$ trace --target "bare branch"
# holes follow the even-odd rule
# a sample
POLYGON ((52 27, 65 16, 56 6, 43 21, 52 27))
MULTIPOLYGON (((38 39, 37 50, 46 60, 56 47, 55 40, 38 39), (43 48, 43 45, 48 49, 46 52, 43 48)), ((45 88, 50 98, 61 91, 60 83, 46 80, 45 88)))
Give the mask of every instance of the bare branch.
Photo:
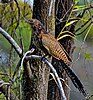
POLYGON ((18 11, 18 15, 17 24, 15 28, 16 29, 18 27, 20 19, 20 8, 18 3, 17 0, 14 0, 17 6, 18 11))
POLYGON ((3 3, 0 1, 0 6, 5 5, 7 5, 13 2, 14 1, 9 0, 11 1, 3 3))
MULTIPOLYGON (((20 60, 17 65, 16 69, 13 75, 12 80, 15 81, 15 79, 16 81, 15 76, 18 71, 19 70, 18 78, 19 77, 20 77, 21 72, 20 72, 23 68, 22 67, 24 60, 27 55, 28 54, 32 54, 33 53, 35 49, 33 47, 31 50, 27 51, 24 55, 20 60), (20 67, 20 71, 19 68, 19 66, 20 67)), ((31 70, 27 71, 30 72, 28 74, 30 75, 31 74, 30 71, 31 70)), ((29 75, 29 77, 30 77, 30 76, 29 75)))
POLYGON ((22 50, 16 42, 5 30, 0 27, 0 32, 9 42, 13 47, 20 57, 22 56, 22 50))
POLYGON ((18 72, 20 65, 21 67, 21 63, 22 57, 19 61, 13 74, 13 77, 12 78, 13 82, 16 81, 17 78, 15 78, 17 72, 18 72))
MULTIPOLYGON (((8 93, 7 86, 9 86, 12 84, 9 82, 5 82, 2 80, 0 80, 0 91, 5 95, 6 99, 9 98, 8 94, 7 91, 8 93)), ((11 89, 10 91, 11 93, 10 100, 19 100, 15 94, 11 89)))
POLYGON ((32 49, 26 52, 23 57, 21 62, 21 66, 20 67, 22 71, 22 68, 23 62, 27 55, 28 54, 29 54, 33 53, 35 49, 33 47, 32 49))
POLYGON ((10 83, 9 82, 5 82, 2 80, 0 80, 0 87, 2 87, 4 85, 10 85, 10 83))
MULTIPOLYGON (((4 94, 7 99, 8 97, 7 90, 7 86, 2 86, 1 88, 0 86, 0 91, 4 94)), ((12 90, 10 90, 11 94, 10 96, 10 100, 20 100, 18 98, 12 90)))
POLYGON ((63 89, 62 84, 58 75, 55 69, 52 65, 47 59, 48 58, 43 58, 40 56, 36 55, 32 55, 30 56, 26 56, 26 60, 34 59, 38 59, 42 61, 46 64, 48 65, 48 66, 51 70, 54 75, 58 85, 59 91, 60 89, 61 99, 63 100, 67 100, 63 89))
POLYGON ((51 16, 52 8, 53 4, 53 0, 51 0, 50 3, 49 12, 48 16, 51 16))
MULTIPOLYGON (((32 54, 33 53, 35 49, 33 47, 32 49, 26 52, 23 57, 21 61, 21 62, 20 70, 22 71, 23 67, 22 67, 25 57, 26 59, 27 54, 32 54)), ((28 72, 30 78, 31 75, 30 74, 31 74, 28 70, 29 73, 28 72)), ((19 70, 19 78, 21 73, 19 70)), ((30 69, 30 68, 29 67, 29 69, 30 69)))

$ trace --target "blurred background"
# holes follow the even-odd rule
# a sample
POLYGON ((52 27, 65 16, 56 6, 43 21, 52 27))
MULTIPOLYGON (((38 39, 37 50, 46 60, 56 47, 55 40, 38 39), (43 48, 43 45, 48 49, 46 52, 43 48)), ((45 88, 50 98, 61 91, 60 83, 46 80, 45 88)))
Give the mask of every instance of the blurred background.
MULTIPOLYGON (((89 94, 93 95, 93 23, 90 24, 90 20, 84 27, 77 32, 75 34, 74 44, 75 48, 73 55, 73 63, 72 65, 73 69, 80 79, 84 85, 86 89, 87 91, 88 89, 89 94), (86 30, 83 32, 81 31, 86 30), (89 26, 88 28, 86 27, 89 26)), ((20 15, 22 19, 19 24, 19 25, 15 31, 14 29, 17 24, 15 23, 14 22, 17 18, 17 10, 16 5, 15 3, 15 8, 13 9, 14 13, 11 13, 12 11, 11 7, 8 5, 3 5, 1 1, 1 0, 0 1, 0 22, 2 21, 4 23, 0 23, 0 26, 1 26, 8 32, 12 35, 12 36, 17 42, 20 46, 20 47, 22 46, 20 40, 19 36, 21 36, 23 40, 23 50, 24 48, 26 52, 27 51, 30 43, 31 36, 32 30, 30 30, 30 26, 24 22, 23 17, 30 18, 32 17, 33 4, 33 0, 18 0, 20 5, 21 10, 21 14, 20 15), (13 20, 14 25, 13 23, 13 26, 12 23, 8 20, 13 20), (31 34, 28 34, 28 30, 29 32, 31 34), (11 18, 10 16, 12 16, 12 19, 11 18), (14 34, 14 35, 12 34, 13 32, 14 34)), ((8 67, 10 62, 12 62, 8 59, 11 58, 10 54, 12 53, 13 58, 12 58, 14 63, 13 64, 12 70, 15 69, 17 61, 18 61, 19 57, 17 56, 15 51, 11 52, 11 51, 13 48, 11 46, 4 37, 0 34, 0 72, 8 73, 9 69, 6 67, 8 67)), ((84 100, 84 98, 83 97, 73 85, 71 82, 71 100, 84 100)), ((91 12, 91 16, 90 15, 90 13, 88 12, 85 13, 82 19, 76 24, 75 29, 76 30, 88 20, 93 14, 93 9, 91 9, 90 12, 91 12)), ((80 0, 78 4, 80 6, 81 6, 80 10, 77 11, 78 16, 82 11, 85 5, 85 0, 81 0, 80 0)), ((93 6, 93 0, 86 0, 87 1, 87 5, 89 5, 93 6)), ((17 89, 17 85, 19 85, 20 84, 16 83, 13 88, 15 89, 16 94, 18 94, 17 89)), ((3 80, 8 80, 7 77, 3 77, 1 74, 0 77, 1 78, 5 79, 3 80)), ((1 98, 0 100, 3 100, 4 97, 1 93, 0 98, 1 98)), ((93 98, 90 99, 93 100, 93 98)), ((91 18, 92 19, 93 21, 93 18, 91 18)))

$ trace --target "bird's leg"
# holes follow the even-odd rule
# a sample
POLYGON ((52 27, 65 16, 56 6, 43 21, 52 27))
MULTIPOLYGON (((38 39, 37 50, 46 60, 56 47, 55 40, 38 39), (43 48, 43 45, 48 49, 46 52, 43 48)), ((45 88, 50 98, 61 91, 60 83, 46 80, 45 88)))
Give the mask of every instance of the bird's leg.
POLYGON ((46 56, 48 56, 46 53, 43 57, 42 55, 41 61, 43 61, 44 60, 46 56))

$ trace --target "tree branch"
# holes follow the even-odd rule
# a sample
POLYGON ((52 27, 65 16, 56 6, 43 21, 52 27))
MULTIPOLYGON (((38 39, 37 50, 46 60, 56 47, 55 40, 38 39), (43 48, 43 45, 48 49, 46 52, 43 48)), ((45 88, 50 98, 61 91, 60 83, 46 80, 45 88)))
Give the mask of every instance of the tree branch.
MULTIPOLYGON (((0 86, 0 91, 4 94, 7 99, 8 97, 7 90, 7 86, 2 86, 1 88, 0 86)), ((10 91, 11 93, 10 100, 19 100, 12 90, 10 91)))
POLYGON ((14 0, 16 4, 18 11, 18 13, 17 24, 15 28, 16 30, 19 24, 20 18, 20 8, 18 3, 17 0, 14 0))
POLYGON ((55 69, 52 65, 47 59, 48 58, 43 58, 40 56, 36 55, 32 55, 30 56, 26 56, 26 58, 24 59, 29 60, 34 59, 38 59, 42 61, 46 64, 48 65, 48 66, 51 70, 54 75, 57 82, 58 87, 60 91, 61 97, 62 100, 67 100, 63 89, 62 84, 58 75, 55 69))
MULTIPOLYGON (((66 96, 65 97, 64 91, 59 77, 59 78, 57 73, 56 71, 52 65, 46 58, 44 58, 42 59, 42 57, 41 56, 31 55, 31 56, 29 56, 28 58, 30 57, 30 60, 31 58, 38 59, 44 61, 49 67, 51 69, 58 83, 58 86, 60 91, 60 93, 62 97, 62 100, 66 100, 66 96)), ((6 38, 13 47, 20 57, 22 56, 22 50, 19 46, 15 41, 7 32, 0 27, 0 31, 2 35, 6 38)), ((26 57, 27 58, 27 57, 26 57)))
POLYGON ((0 32, 9 42, 13 47, 18 54, 20 58, 22 55, 22 50, 16 42, 5 30, 0 27, 0 32))
MULTIPOLYGON (((5 82, 2 80, 0 80, 0 91, 4 94, 6 98, 9 98, 8 93, 8 89, 7 89, 9 85, 10 87, 11 83, 9 82, 5 82)), ((10 91, 11 93, 10 100, 19 100, 15 94, 11 89, 10 91)))

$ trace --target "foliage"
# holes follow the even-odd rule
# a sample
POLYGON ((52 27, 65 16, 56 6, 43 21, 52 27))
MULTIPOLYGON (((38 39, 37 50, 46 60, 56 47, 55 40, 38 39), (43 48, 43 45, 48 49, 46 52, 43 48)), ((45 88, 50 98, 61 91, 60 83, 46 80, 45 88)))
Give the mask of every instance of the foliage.
MULTIPOLYGON (((90 1, 78 0, 74 0, 75 4, 73 6, 72 4, 72 9, 70 14, 69 15, 68 19, 67 19, 65 24, 58 36, 57 39, 58 40, 60 40, 66 37, 70 37, 73 38, 76 44, 75 47, 76 48, 75 51, 74 56, 78 56, 77 57, 73 63, 75 63, 74 66, 74 68, 76 63, 81 63, 79 64, 81 65, 77 64, 77 66, 80 66, 81 67, 80 68, 76 68, 80 71, 81 68, 81 71, 81 78, 83 75, 82 76, 83 70, 82 72, 83 68, 82 69, 81 66, 85 67, 84 68, 85 72, 86 73, 90 76, 86 76, 91 78, 93 76, 92 72, 93 58, 93 8, 92 4, 93 6, 93 1, 88 2, 90 1), (72 25, 73 25, 72 29, 75 25, 75 30, 73 34, 71 31, 68 31, 71 26, 72 25), (88 65, 88 67, 86 63, 90 63, 88 65), (87 71, 87 70, 89 70, 89 74, 87 71), (84 64, 82 65, 81 64, 82 62, 84 64), (67 29, 67 31, 64 30, 67 29), (92 76, 90 74, 91 72, 92 76), (79 41, 76 41, 77 40, 79 41)), ((66 15, 68 15, 67 11, 66 13, 67 14, 62 17, 64 18, 59 19, 60 22, 64 22, 64 20, 63 20, 66 15)), ((89 86, 89 84, 93 84, 93 79, 92 82, 86 84, 89 86)), ((88 79, 83 77, 82 80, 86 80, 88 79)), ((91 91, 91 89, 88 90, 91 91)), ((78 72, 79 74, 80 72, 78 72)))
MULTIPOLYGON (((26 2, 22 2, 19 0, 18 4, 15 2, 9 3, 3 4, 5 3, 0 3, 0 27, 1 27, 7 31, 16 41, 23 50, 23 52, 26 52, 29 48, 30 43, 31 39, 31 35, 32 31, 30 27, 26 22, 25 24, 24 18, 26 19, 30 19, 32 16, 32 9, 30 5, 26 2)), ((69 10, 71 10, 70 14, 68 15, 67 11, 66 13, 63 17, 63 18, 59 19, 60 22, 62 22, 64 18, 65 17, 68 16, 68 17, 63 28, 62 29, 57 38, 57 40, 60 40, 66 37, 70 37, 74 39, 75 40, 82 41, 82 45, 83 44, 87 42, 92 44, 93 36, 93 15, 93 9, 92 2, 88 2, 84 3, 84 0, 74 0, 74 4, 72 6, 69 10), (75 30, 73 34, 70 30, 67 29, 71 28, 72 24, 73 25, 72 29, 75 25, 75 30)), ((4 80, 6 82, 11 82, 12 77, 16 68, 19 58, 16 52, 15 51, 6 39, 0 34, 0 56, 0 60, 6 61, 7 59, 7 63, 1 63, 0 61, 0 79, 4 80), (3 53, 7 54, 6 57, 3 53), (4 55, 1 56, 1 54, 2 54, 4 55)), ((11 88, 14 90, 15 94, 19 97, 19 91, 20 79, 18 79, 18 72, 16 75, 16 81, 12 84, 11 88)), ((85 61, 93 61, 92 53, 88 52, 84 52, 83 51, 84 55, 83 57, 85 61)), ((3 100, 4 96, 3 94, 0 94, 0 100, 3 100)), ((83 46, 81 45, 79 53, 81 53, 83 46)), ((54 19, 52 22, 53 26, 55 24, 54 19)))
MULTIPOLYGON (((70 33, 72 32, 69 32, 69 36, 67 31, 67 33, 63 30, 67 27, 69 27, 73 24, 76 24, 75 29, 75 33, 77 37, 77 35, 81 35, 83 36, 81 36, 83 41, 83 37, 84 35, 81 34, 86 34, 86 32, 87 32, 89 28, 92 23, 92 18, 93 10, 92 12, 93 8, 92 10, 93 7, 91 5, 92 2, 88 3, 90 2, 87 3, 86 1, 84 4, 84 1, 76 0, 74 0, 75 4, 71 6, 73 7, 69 9, 73 9, 72 10, 70 13, 65 25, 62 29, 62 30, 59 34, 57 38, 58 38, 58 40, 62 39, 63 37, 63 36, 60 36, 65 33, 65 36, 64 37, 70 36, 72 38, 73 38, 71 34, 70 33)), ((89 31, 90 36, 92 36, 92 31, 93 27, 92 25, 90 32, 91 31, 90 33, 89 31)), ((62 21, 64 17, 65 16, 67 15, 64 15, 63 18, 60 19, 60 21, 62 21)))
MULTIPOLYGON (((30 26, 24 21, 24 17, 26 19, 27 17, 27 19, 32 17, 32 11, 31 13, 32 9, 31 7, 27 2, 23 2, 19 1, 20 2, 15 3, 17 2, 8 3, 4 4, 5 3, 0 3, 0 26, 4 29, 13 37, 23 50, 24 52, 28 50, 29 48, 30 43, 31 39, 31 34, 32 32, 30 26), (20 9, 20 14, 19 12, 20 9), (18 5, 16 4, 18 3, 18 5), (19 5, 19 9, 18 7, 19 5)), ((19 58, 15 51, 12 48, 12 47, 8 41, 0 34, 0 52, 1 58, 0 60, 3 59, 5 59, 2 62, 0 61, 0 79, 2 79, 6 82, 9 82, 13 75, 16 68, 16 66, 18 62, 19 58), (6 57, 3 53, 7 54, 6 57), (6 73, 6 75, 2 75, 4 73, 6 73), (7 63, 4 62, 7 60, 7 63), (2 52, 2 56, 1 54, 2 52), (1 73, 2 71, 2 74, 1 73)), ((16 82, 13 83, 11 87, 14 91, 17 96, 19 97, 19 87, 20 83, 18 78, 16 81, 16 82)), ((4 100, 3 99, 4 95, 0 94, 0 98, 1 98, 0 100, 4 100)), ((16 79, 18 76, 19 75, 16 75, 16 79)))

